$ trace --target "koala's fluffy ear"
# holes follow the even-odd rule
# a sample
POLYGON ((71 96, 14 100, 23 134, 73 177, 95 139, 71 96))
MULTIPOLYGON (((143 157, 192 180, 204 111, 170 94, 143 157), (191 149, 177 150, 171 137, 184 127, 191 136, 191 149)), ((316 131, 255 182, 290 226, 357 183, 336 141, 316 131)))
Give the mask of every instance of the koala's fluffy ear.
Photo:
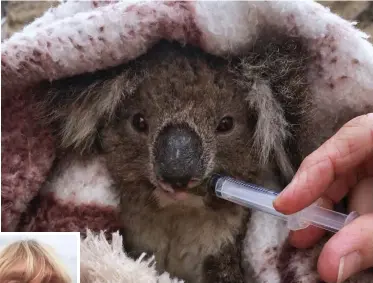
POLYGON ((288 129, 289 125, 285 117, 283 108, 280 103, 276 100, 268 83, 262 79, 258 79, 253 81, 251 88, 246 98, 250 108, 255 111, 257 118, 256 126, 254 136, 254 147, 258 153, 261 166, 266 167, 268 160, 270 160, 270 156, 273 152, 276 162, 285 178, 285 179, 290 180, 294 174, 294 170, 285 150, 285 144, 290 135, 290 133, 288 129))
POLYGON ((53 82, 47 87, 47 93, 40 104, 41 104, 44 116, 44 120, 53 126, 60 141, 60 146, 64 148, 70 147, 77 148, 83 151, 89 149, 94 143, 96 136, 99 123, 106 120, 110 120, 115 113, 119 103, 133 94, 137 88, 139 83, 139 77, 128 70, 124 70, 122 66, 122 69, 114 69, 88 74, 73 77, 53 82))
POLYGON ((255 114, 257 121, 255 132, 255 149, 259 154, 261 165, 265 166, 269 160, 274 158, 286 182, 290 181, 294 174, 294 165, 296 166, 299 158, 297 146, 288 146, 297 142, 297 138, 301 131, 301 126, 306 123, 306 113, 310 113, 310 99, 307 75, 308 58, 307 48, 300 39, 285 37, 274 37, 267 41, 263 40, 259 42, 252 52, 243 58, 239 64, 239 75, 238 84, 245 92, 248 106, 255 114))

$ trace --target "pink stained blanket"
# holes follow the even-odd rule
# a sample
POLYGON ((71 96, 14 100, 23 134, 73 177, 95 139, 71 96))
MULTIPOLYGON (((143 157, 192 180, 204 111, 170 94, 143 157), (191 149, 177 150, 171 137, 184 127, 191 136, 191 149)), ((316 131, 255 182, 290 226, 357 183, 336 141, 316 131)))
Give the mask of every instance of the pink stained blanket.
MULTIPOLYGON (((167 2, 69 1, 51 10, 2 44, 2 231, 84 231, 87 227, 95 231, 116 231, 121 227, 117 219, 117 201, 111 189, 111 182, 99 161, 87 164, 66 164, 65 178, 57 180, 49 179, 53 186, 46 185, 43 194, 38 193, 49 175, 55 156, 55 142, 49 129, 37 123, 38 109, 33 106, 32 96, 39 91, 38 84, 44 80, 52 80, 114 66, 126 62, 143 54, 161 39, 174 40, 195 45, 214 55, 239 54, 251 48, 263 34, 263 30, 273 26, 287 34, 305 40, 314 59, 308 71, 311 87, 323 107, 337 107, 334 102, 345 97, 354 108, 373 103, 373 46, 365 39, 366 35, 354 28, 352 24, 331 13, 327 9, 312 1, 298 2, 167 2)), ((273 264, 263 272, 269 261, 264 258, 253 264, 255 272, 262 282, 279 282, 285 278, 273 264)), ((294 266, 293 273, 303 279, 301 272, 310 272, 294 266)), ((280 240, 275 240, 275 245, 280 245, 286 237, 281 235, 280 240)))

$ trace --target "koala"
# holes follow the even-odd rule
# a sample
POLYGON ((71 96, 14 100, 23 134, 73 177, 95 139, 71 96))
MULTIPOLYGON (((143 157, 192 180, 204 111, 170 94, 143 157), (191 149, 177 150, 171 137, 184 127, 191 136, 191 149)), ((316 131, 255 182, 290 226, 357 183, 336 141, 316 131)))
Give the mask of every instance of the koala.
POLYGON ((306 75, 308 63, 307 50, 302 42, 290 38, 275 40, 271 40, 241 56, 219 57, 207 54, 198 48, 162 41, 142 56, 132 61, 114 68, 77 76, 50 83, 45 109, 52 109, 47 117, 54 127, 59 138, 61 151, 76 152, 77 156, 102 156, 118 191, 125 249, 134 258, 144 252, 155 256, 158 271, 165 271, 188 282, 244 282, 245 277, 254 282, 249 270, 242 268, 242 244, 251 213, 248 209, 218 198, 209 188, 209 179, 214 172, 262 185, 279 184, 269 188, 279 191, 291 178, 302 159, 345 122, 358 113, 352 110, 336 123, 331 131, 323 133, 315 140, 307 130, 312 126, 313 102, 306 75))

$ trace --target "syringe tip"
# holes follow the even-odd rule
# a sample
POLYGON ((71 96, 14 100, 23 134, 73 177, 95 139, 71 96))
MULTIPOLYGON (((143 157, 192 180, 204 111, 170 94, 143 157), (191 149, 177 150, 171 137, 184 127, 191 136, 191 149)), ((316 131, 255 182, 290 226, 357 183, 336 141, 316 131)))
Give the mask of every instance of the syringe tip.
POLYGON ((210 178, 208 182, 208 190, 212 190, 210 191, 215 192, 216 184, 218 180, 218 179, 222 177, 220 174, 214 173, 210 178))

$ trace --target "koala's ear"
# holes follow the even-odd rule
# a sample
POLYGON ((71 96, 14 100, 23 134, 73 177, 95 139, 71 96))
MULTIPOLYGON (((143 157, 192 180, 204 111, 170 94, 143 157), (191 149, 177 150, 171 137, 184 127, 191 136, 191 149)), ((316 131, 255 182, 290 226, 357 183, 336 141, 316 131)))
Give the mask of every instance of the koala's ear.
POLYGON ((288 130, 288 123, 284 115, 284 111, 280 103, 275 98, 270 87, 269 83, 262 79, 257 78, 252 81, 250 88, 245 99, 248 103, 250 109, 255 111, 257 119, 254 136, 254 147, 258 153, 261 166, 266 167, 268 160, 270 160, 270 155, 273 154, 278 166, 280 169, 286 180, 290 180, 295 173, 285 149, 285 144, 290 134, 288 130))
POLYGON ((287 152, 289 144, 294 144, 301 133, 301 125, 307 124, 307 115, 312 107, 311 103, 312 97, 309 87, 308 76, 308 69, 310 58, 307 44, 300 39, 287 36, 283 34, 274 34, 273 30, 268 33, 269 37, 265 36, 257 42, 253 49, 240 60, 238 70, 238 86, 242 88, 245 93, 249 106, 257 116, 257 122, 255 132, 255 145, 263 165, 268 161, 270 156, 274 157, 281 171, 285 181, 290 181, 294 173, 293 165, 296 166, 300 157, 297 148, 291 148, 291 152, 287 152))
POLYGON ((133 95, 137 88, 140 81, 139 77, 130 71, 121 69, 121 71, 116 70, 104 71, 72 77, 53 82, 48 86, 48 90, 46 95, 40 103, 43 111, 45 121, 52 125, 54 130, 60 141, 60 145, 64 148, 70 147, 77 148, 81 150, 87 150, 93 145, 96 137, 98 124, 102 121, 106 121, 111 119, 115 113, 118 106, 123 100, 133 95))

